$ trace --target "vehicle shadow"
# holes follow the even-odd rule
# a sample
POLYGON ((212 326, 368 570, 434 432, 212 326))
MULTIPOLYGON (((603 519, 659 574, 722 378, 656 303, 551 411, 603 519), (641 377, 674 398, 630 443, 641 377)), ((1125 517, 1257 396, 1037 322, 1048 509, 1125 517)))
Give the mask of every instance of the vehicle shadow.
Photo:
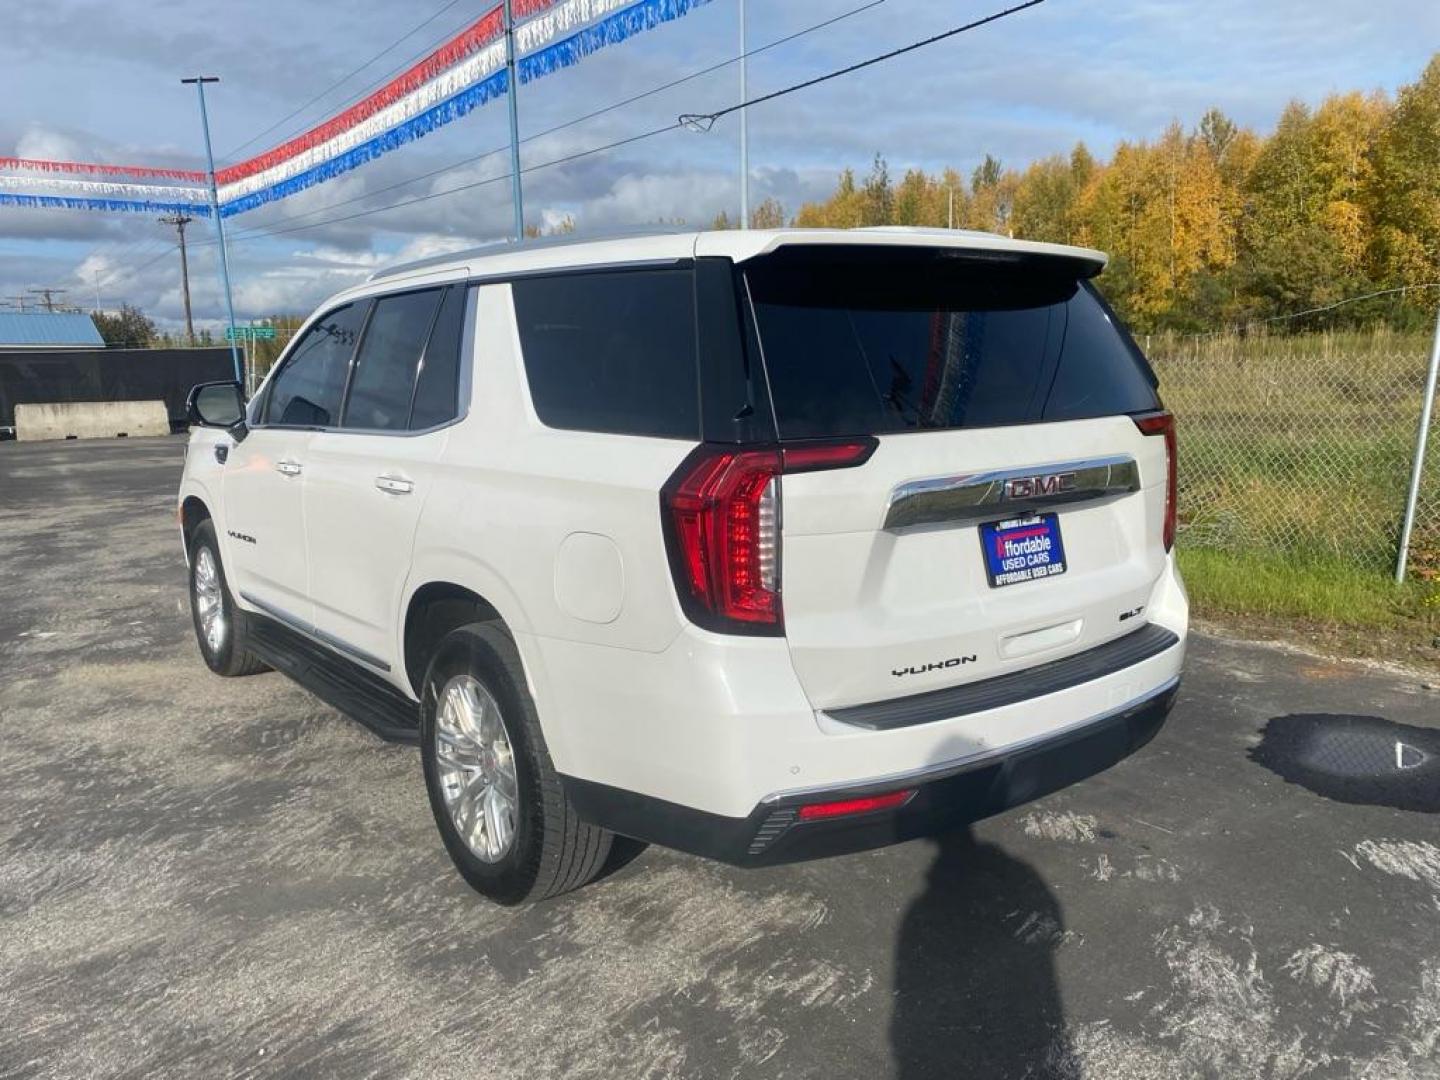
POLYGON ((936 849, 924 892, 912 902, 904 917, 897 942, 891 1041, 896 1076, 902 1080, 1035 1078, 1071 1075, 1072 1069, 1053 954, 1067 940, 1060 905, 1038 873, 994 844, 977 840, 969 827, 927 840, 936 849))

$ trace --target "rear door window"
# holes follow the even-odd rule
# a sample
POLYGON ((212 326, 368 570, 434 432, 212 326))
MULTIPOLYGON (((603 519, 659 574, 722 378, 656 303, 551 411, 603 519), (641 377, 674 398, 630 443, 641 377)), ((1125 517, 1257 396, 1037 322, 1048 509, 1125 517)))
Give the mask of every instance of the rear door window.
POLYGON ((272 381, 266 408, 265 422, 274 426, 328 427, 337 425, 351 359, 369 308, 369 300, 334 309, 312 324, 291 351, 272 381))
POLYGON ((693 273, 689 267, 597 272, 516 280, 511 286, 532 402, 541 421, 554 428, 691 439, 698 437, 699 427, 693 273))
POLYGON ((429 289, 378 298, 365 332, 356 360, 342 426, 351 429, 383 431, 398 431, 407 429, 413 392, 422 354, 433 324, 442 289, 429 289))
POLYGON ((948 251, 905 249, 791 249, 744 264, 781 438, 799 438, 1006 425, 1137 412, 1157 407, 1155 391, 1139 353, 1070 264, 1060 260, 971 258, 948 251))
POLYGON ((423 430, 450 422, 459 416, 459 387, 464 323, 469 291, 463 287, 453 287, 446 290, 429 341, 426 346, 415 390, 413 406, 409 425, 411 430, 423 430))

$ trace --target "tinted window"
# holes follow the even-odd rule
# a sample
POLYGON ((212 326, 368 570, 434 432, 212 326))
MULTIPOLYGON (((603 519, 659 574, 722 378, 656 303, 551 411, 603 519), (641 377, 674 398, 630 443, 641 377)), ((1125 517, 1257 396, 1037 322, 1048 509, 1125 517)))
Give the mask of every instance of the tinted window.
POLYGON ((1143 367, 1126 338, 1067 264, 1057 261, 974 259, 945 252, 784 249, 746 268, 781 438, 792 438, 999 425, 1109 415, 1155 408, 1156 398, 1143 367))
POLYGON ((272 382, 266 414, 266 423, 299 426, 333 426, 337 421, 350 361, 369 305, 365 302, 339 308, 325 315, 307 331, 294 348, 272 382))
POLYGON ((404 430, 408 422, 412 393, 421 355, 433 322, 441 290, 431 289, 378 298, 357 355, 343 426, 354 429, 387 430, 404 430))
POLYGON ((1044 419, 1050 420, 1150 410, 1157 406, 1152 371, 1123 325, 1087 284, 1067 307, 1066 331, 1060 364, 1046 403, 1044 419))
POLYGON ((465 288, 455 287, 447 290, 425 351, 415 392, 410 428, 414 430, 429 428, 451 421, 459 415, 458 388, 464 321, 468 292, 465 288))
POLYGON ((695 280, 698 362, 700 385, 702 439, 709 441, 742 443, 774 441, 774 423, 759 359, 760 351, 753 343, 753 323, 748 317, 748 304, 743 303, 743 281, 739 281, 734 264, 729 258, 703 257, 695 260, 695 280))
POLYGON ((580 274, 515 281, 512 288, 531 396, 541 421, 552 427, 641 435, 698 438, 695 323, 692 274, 689 268, 580 274))

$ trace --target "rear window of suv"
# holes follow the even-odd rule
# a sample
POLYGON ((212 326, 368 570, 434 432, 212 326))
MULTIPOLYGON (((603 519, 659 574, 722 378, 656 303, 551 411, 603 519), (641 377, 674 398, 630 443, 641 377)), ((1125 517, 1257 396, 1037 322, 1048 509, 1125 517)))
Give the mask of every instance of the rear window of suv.
POLYGON ((693 270, 688 267, 589 272, 515 280, 512 291, 531 397, 540 421, 553 428, 690 439, 698 437, 699 422, 693 270))
POLYGON ((1144 411, 1158 407, 1152 374, 1127 332, 1086 282, 1078 280, 1076 264, 1060 259, 971 256, 946 250, 793 247, 744 264, 780 436, 785 439, 1006 425, 1088 418, 1144 411))

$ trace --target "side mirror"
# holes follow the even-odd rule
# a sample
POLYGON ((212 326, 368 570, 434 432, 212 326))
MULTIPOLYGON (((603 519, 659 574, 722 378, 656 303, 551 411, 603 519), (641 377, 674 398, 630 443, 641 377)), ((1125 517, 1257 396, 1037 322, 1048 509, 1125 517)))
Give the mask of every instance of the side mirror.
POLYGON ((245 417, 245 402, 241 385, 236 382, 214 382, 197 385, 193 388, 187 401, 187 413, 189 422, 193 425, 216 428, 229 429, 242 422, 245 417))

